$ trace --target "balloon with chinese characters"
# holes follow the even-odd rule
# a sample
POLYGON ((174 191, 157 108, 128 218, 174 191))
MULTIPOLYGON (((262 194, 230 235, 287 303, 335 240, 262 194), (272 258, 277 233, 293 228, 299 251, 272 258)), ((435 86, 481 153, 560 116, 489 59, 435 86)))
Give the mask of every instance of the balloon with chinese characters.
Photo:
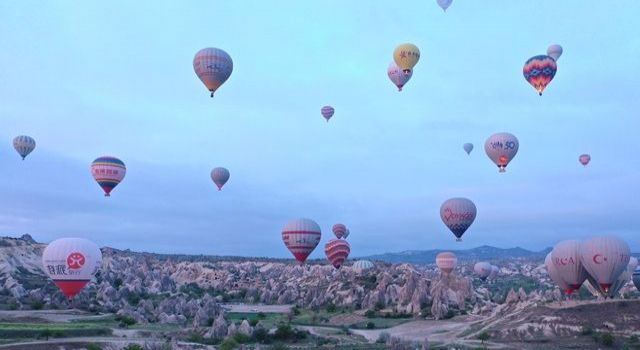
POLYGON ((409 43, 404 44, 400 45, 394 50, 393 58, 398 67, 402 70, 405 75, 411 74, 414 67, 418 62, 420 58, 420 52, 417 46, 409 43))
POLYGON ((42 256, 43 270, 53 281, 67 298, 72 298, 80 292, 90 281, 100 268, 102 264, 102 253, 96 244, 84 238, 62 238, 49 243, 45 249, 42 256))
POLYGON ((126 166, 120 159, 109 156, 103 156, 94 160, 91 165, 91 173, 95 180, 103 190, 106 197, 109 197, 113 189, 124 179, 126 172, 126 166))

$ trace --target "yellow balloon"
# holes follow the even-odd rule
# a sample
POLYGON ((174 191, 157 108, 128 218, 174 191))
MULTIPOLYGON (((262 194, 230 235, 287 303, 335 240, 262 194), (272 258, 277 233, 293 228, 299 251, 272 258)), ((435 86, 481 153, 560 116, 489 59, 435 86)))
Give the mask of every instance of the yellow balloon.
POLYGON ((417 46, 410 43, 406 43, 398 46, 394 51, 393 57, 396 64, 402 69, 405 74, 409 74, 412 70, 419 60, 420 56, 420 52, 417 46))

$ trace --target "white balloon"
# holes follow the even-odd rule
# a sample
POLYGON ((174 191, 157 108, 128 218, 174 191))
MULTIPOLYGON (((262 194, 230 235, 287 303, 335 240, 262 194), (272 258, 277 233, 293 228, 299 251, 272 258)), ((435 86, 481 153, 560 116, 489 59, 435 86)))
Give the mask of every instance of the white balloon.
POLYGON ((570 289, 569 294, 574 291, 578 290, 587 278, 588 273, 583 266, 580 257, 580 242, 576 240, 566 240, 557 243, 551 252, 552 262, 559 277, 566 282, 570 289))
POLYGON ((42 258, 43 268, 44 272, 48 275, 67 297, 71 298, 80 292, 80 291, 92 278, 102 265, 102 255, 100 250, 96 244, 84 238, 61 238, 50 243, 44 250, 42 258))
POLYGON ((474 265, 474 271, 478 276, 483 281, 487 279, 491 273, 492 271, 492 266, 490 263, 486 262, 479 262, 474 265))
POLYGON ((563 52, 563 48, 560 45, 556 44, 552 44, 554 45, 550 45, 547 50, 547 55, 551 57, 556 61, 558 61, 559 57, 561 56, 563 52))
POLYGON ((556 270, 555 266, 552 262, 552 254, 551 252, 547 254, 544 263, 548 274, 552 281, 557 285, 558 285, 563 292, 568 293, 569 289, 569 285, 561 278, 556 270))
POLYGON ((505 168, 518 152, 519 146, 518 140, 514 135, 504 132, 502 133, 497 133, 490 136, 485 143, 485 151, 488 156, 498 167, 500 172, 505 172, 505 168))
POLYGON ((609 236, 591 238, 580 245, 580 254, 582 263, 585 268, 601 288, 608 294, 610 288, 620 275, 628 266, 630 258, 630 249, 627 243, 618 238, 609 236))

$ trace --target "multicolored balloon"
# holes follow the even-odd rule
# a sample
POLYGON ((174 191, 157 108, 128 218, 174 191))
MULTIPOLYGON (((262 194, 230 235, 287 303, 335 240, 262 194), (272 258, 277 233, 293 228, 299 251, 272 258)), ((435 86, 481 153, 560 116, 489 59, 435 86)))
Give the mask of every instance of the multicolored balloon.
POLYGON ((486 262, 479 262, 474 265, 474 271, 477 276, 483 281, 484 281, 488 278, 492 271, 492 266, 490 263, 486 262))
POLYGON ((112 190, 124 179, 126 172, 126 166, 120 159, 109 156, 103 156, 94 160, 91 165, 91 172, 95 180, 103 190, 106 197, 109 197, 112 190))
POLYGON ((539 55, 533 57, 526 61, 523 70, 524 77, 536 90, 540 96, 548 84, 551 82, 555 75, 557 70, 557 66, 556 62, 552 57, 545 55, 539 55))
POLYGON ((210 176, 211 178, 218 188, 219 192, 229 179, 230 175, 229 170, 223 167, 217 167, 211 170, 210 176))
POLYGON ((321 236, 321 230, 319 225, 311 219, 302 218, 291 221, 285 225, 282 231, 282 238, 286 247, 287 247, 294 256, 297 261, 301 264, 305 262, 307 258, 320 242, 321 236))
POLYGON ((336 269, 339 269, 347 258, 350 252, 350 247, 349 243, 345 240, 337 239, 331 239, 326 243, 325 248, 325 253, 328 260, 336 269))
POLYGON ((580 257, 580 242, 576 240, 567 240, 559 242, 555 245, 551 253, 552 261, 558 276, 568 285, 569 290, 566 291, 568 295, 575 291, 579 290, 582 285, 587 278, 588 273, 583 266, 580 257))
POLYGON ((569 286, 560 276, 556 270, 556 268, 552 261, 552 254, 550 251, 546 256, 544 263, 548 274, 551 279, 555 284, 559 286, 560 289, 568 295, 572 293, 573 291, 569 286))
POLYGON ((344 234, 345 234, 347 229, 345 225, 343 224, 338 223, 334 225, 333 224, 332 231, 337 238, 339 239, 343 238, 344 234))
POLYGON ((580 246, 580 256, 582 264, 589 274, 605 293, 609 293, 609 289, 627 267, 630 259, 630 250, 628 244, 624 241, 615 237, 606 236, 592 238, 584 242, 580 246))
POLYGON ((418 62, 420 58, 420 52, 417 46, 409 43, 405 43, 398 46, 394 51, 393 57, 396 64, 403 72, 406 76, 407 75, 411 74, 414 67, 418 62))
POLYGON ((212 97, 214 96, 214 92, 229 78, 233 70, 233 62, 230 56, 223 50, 216 48, 205 48, 197 52, 193 60, 193 67, 196 74, 210 92, 212 97))
POLYGON ((518 152, 519 146, 518 140, 514 135, 504 132, 502 133, 497 133, 490 136, 486 141, 484 147, 487 155, 498 167, 500 172, 506 172, 505 168, 518 152))
POLYGON ((372 269, 376 266, 370 261, 368 260, 358 260, 353 264, 352 268, 358 272, 361 272, 372 269))
POLYGON ((402 91, 402 89, 411 78, 412 76, 412 70, 407 74, 403 73, 402 71, 395 62, 391 62, 387 70, 387 74, 389 78, 392 82, 398 89, 398 91, 402 91))
POLYGON ((453 0, 437 0, 438 5, 444 10, 442 11, 446 11, 447 9, 451 4, 453 0))
POLYGON ((550 45, 547 50, 547 55, 552 58, 557 62, 563 52, 563 48, 560 45, 556 44, 552 44, 554 45, 550 45))
POLYGON ((90 281, 102 265, 102 253, 96 244, 86 239, 80 238, 62 238, 54 241, 47 245, 42 256, 43 270, 53 281, 67 298, 71 299, 81 291, 90 281))
POLYGON ((589 154, 583 154, 579 156, 579 161, 582 165, 586 167, 589 163, 591 159, 591 158, 589 154))
POLYGON ((333 107, 329 106, 325 106, 321 108, 321 114, 323 117, 327 122, 331 119, 334 114, 335 110, 333 107))
POLYGON ((436 255, 436 265, 442 273, 449 274, 454 270, 457 265, 457 258, 455 254, 451 252, 442 252, 436 255))
POLYGON ((32 137, 24 135, 14 137, 13 142, 13 146, 14 148, 22 158, 22 160, 34 150, 36 146, 36 142, 32 137))
POLYGON ((474 221, 476 217, 477 211, 475 204, 470 200, 466 198, 450 198, 441 205, 440 212, 441 219, 456 237, 458 241, 462 241, 461 237, 471 225, 474 221))
POLYGON ((463 146, 463 148, 468 155, 470 154, 474 147, 473 144, 469 143, 465 143, 463 146))

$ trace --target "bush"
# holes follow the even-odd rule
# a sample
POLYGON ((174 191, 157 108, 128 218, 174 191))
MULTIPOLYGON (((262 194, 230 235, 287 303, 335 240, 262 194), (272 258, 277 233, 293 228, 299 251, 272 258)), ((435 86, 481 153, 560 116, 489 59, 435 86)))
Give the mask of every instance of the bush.
POLYGON ((382 310, 385 306, 383 302, 379 301, 374 305, 374 310, 377 311, 382 310))
POLYGON ((116 321, 119 321, 119 327, 123 328, 127 328, 131 326, 136 324, 136 320, 131 317, 124 315, 117 315, 115 318, 116 321))
POLYGON ((298 307, 299 306, 294 306, 292 309, 294 315, 298 316, 299 314, 300 316, 300 311, 298 307))
POLYGON ((378 340, 377 338, 376 343, 385 344, 389 341, 390 337, 390 334, 387 332, 381 332, 379 335, 378 340))
POLYGON ((636 335, 632 335, 629 339, 628 342, 633 344, 638 343, 639 339, 640 338, 636 335))
POLYGON ((593 329, 591 327, 587 326, 583 326, 582 329, 581 333, 584 337, 585 336, 593 334, 593 329))
POLYGON ((266 318, 266 314, 263 312, 259 312, 258 311, 257 316, 260 319, 264 319, 266 318))
POLYGON ((52 334, 51 330, 47 328, 43 330, 39 333, 38 338, 45 338, 43 339, 48 340, 52 335, 52 334))
POLYGON ((376 312, 373 310, 369 310, 371 309, 367 310, 364 314, 365 317, 370 318, 375 318, 376 316, 376 312))
POLYGON ((481 333, 476 337, 479 341, 480 339, 482 344, 490 338, 490 334, 487 332, 485 331, 481 333))
POLYGON ((369 322, 366 324, 366 328, 369 329, 374 329, 375 327, 375 323, 373 322, 369 322))
POLYGON ((230 350, 235 349, 238 345, 238 343, 232 338, 228 337, 224 339, 224 340, 219 347, 220 350, 230 350))
POLYGON ((144 350, 143 347, 137 344, 129 344, 128 346, 123 349, 124 350, 144 350))
POLYGON ((289 348, 285 345, 281 343, 279 343, 270 348, 273 350, 288 350, 289 348))
POLYGON ((335 304, 331 303, 330 303, 326 306, 326 310, 328 313, 332 313, 336 312, 337 308, 335 304))
POLYGON ((44 303, 42 301, 38 300, 34 301, 30 304, 32 310, 40 310, 44 307, 44 303))
POLYGON ((241 333, 236 333, 233 337, 233 338, 237 343, 242 344, 248 343, 252 341, 251 337, 245 334, 241 333))
POLYGON ((269 335, 267 330, 263 328, 256 328, 253 333, 253 337, 257 341, 261 343, 268 343, 269 341, 269 335))
POLYGON ((87 349, 88 350, 102 350, 102 349, 99 345, 95 344, 91 343, 93 344, 88 344, 87 349))
POLYGON ((252 319, 248 320, 249 325, 253 327, 254 327, 258 324, 259 320, 257 319, 252 319))
POLYGON ((613 345, 615 340, 613 335, 610 333, 605 333, 601 335, 601 341, 603 345, 608 346, 608 347, 613 345))

